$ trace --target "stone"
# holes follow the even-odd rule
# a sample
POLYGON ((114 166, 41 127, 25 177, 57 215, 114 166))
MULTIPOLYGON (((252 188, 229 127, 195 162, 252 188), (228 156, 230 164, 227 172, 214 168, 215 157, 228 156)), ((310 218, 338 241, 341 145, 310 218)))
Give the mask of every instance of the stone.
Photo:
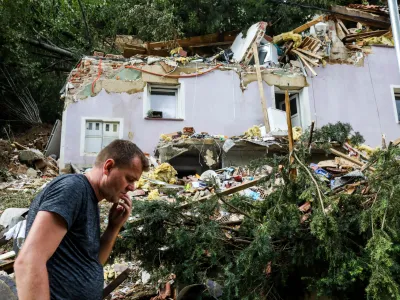
POLYGON ((40 159, 35 161, 34 162, 35 168, 41 170, 47 167, 47 163, 44 159, 40 159))
POLYGON ((47 177, 56 177, 58 176, 58 172, 57 172, 54 170, 50 168, 46 168, 46 169, 43 175, 47 177))
POLYGON ((37 176, 37 171, 32 168, 29 168, 26 173, 27 176, 31 178, 36 178, 37 176))
POLYGON ((43 154, 38 150, 36 149, 30 149, 26 150, 23 150, 19 151, 19 155, 18 157, 21 163, 28 163, 30 164, 37 160, 43 160, 44 158, 43 154))
POLYGON ((22 175, 22 174, 26 174, 26 173, 28 169, 29 168, 25 165, 19 165, 17 170, 17 174, 22 175))
POLYGON ((20 217, 30 210, 27 208, 7 208, 2 214, 0 218, 0 225, 6 228, 10 225, 12 220, 16 217, 20 217))
MULTIPOLYGON (((13 291, 12 289, 16 290, 15 289, 15 283, 12 284, 14 285, 10 287, 8 281, 6 282, 1 279, 0 280, 0 300, 16 300, 18 299, 16 295, 13 291)), ((4 276, 0 277, 3 278, 3 277, 4 276)), ((10 280, 12 281, 11 278, 10 280)))

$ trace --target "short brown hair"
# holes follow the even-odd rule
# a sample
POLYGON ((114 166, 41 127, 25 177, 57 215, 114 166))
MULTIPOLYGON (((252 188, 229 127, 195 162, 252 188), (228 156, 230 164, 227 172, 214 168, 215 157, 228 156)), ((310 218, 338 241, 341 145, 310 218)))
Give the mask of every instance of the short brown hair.
POLYGON ((118 139, 113 141, 108 145, 100 151, 96 158, 95 166, 99 166, 104 163, 108 159, 113 159, 115 162, 115 166, 120 168, 129 165, 134 157, 138 157, 141 162, 143 171, 149 171, 149 162, 147 158, 141 150, 137 146, 137 145, 127 140, 118 139))

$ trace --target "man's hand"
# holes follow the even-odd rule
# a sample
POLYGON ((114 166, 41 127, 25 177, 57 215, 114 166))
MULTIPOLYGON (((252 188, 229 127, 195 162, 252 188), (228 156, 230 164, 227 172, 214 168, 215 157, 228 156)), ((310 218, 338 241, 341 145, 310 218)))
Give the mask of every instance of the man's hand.
POLYGON ((110 210, 109 215, 109 227, 119 230, 125 223, 128 219, 131 214, 132 208, 132 202, 130 198, 127 194, 124 194, 121 198, 122 202, 116 203, 114 203, 110 210))
POLYGON ((119 232, 121 228, 125 223, 129 217, 131 213, 132 207, 132 202, 128 195, 124 194, 121 198, 122 202, 114 203, 110 210, 109 215, 109 223, 107 228, 101 238, 100 244, 101 244, 100 248, 99 259, 100 263, 104 265, 107 261, 111 252, 116 239, 119 232))

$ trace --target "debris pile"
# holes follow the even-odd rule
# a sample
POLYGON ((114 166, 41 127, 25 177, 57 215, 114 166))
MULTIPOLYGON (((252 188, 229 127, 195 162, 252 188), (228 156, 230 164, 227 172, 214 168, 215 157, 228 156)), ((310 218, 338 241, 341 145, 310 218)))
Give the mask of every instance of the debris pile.
MULTIPOLYGON (((144 76, 166 80, 177 80, 181 78, 197 77, 217 69, 236 71, 240 76, 242 89, 246 89, 248 74, 254 73, 255 65, 259 65, 261 72, 279 75, 317 76, 317 67, 337 63, 343 63, 363 66, 364 57, 372 52, 371 45, 394 47, 387 8, 382 6, 366 5, 358 5, 333 6, 330 13, 316 17, 315 19, 288 32, 271 37, 265 34, 270 23, 259 22, 250 27, 246 33, 235 31, 188 38, 171 41, 140 44, 139 40, 132 44, 126 44, 123 50, 123 55, 106 55, 96 52, 90 57, 84 57, 70 75, 61 98, 76 101, 97 94, 103 88, 110 92, 123 90, 129 93, 140 92, 144 90, 145 83, 144 76), (122 90, 122 82, 129 82, 133 84, 122 90), (108 80, 107 84, 102 82, 108 80)), ((148 111, 148 118, 163 118, 156 112, 148 111)))
POLYGON ((364 295, 365 291, 373 298, 378 299, 391 293, 383 282, 394 279, 395 274, 389 265, 383 265, 382 259, 389 259, 393 264, 396 256, 386 245, 399 243, 397 235, 400 199, 395 193, 398 189, 400 142, 395 141, 370 155, 361 145, 362 139, 357 132, 349 136, 351 128, 344 124, 331 124, 313 132, 303 132, 295 145, 294 151, 283 156, 262 158, 245 168, 226 168, 186 177, 185 190, 168 194, 168 202, 164 197, 151 201, 134 198, 134 210, 135 214, 118 240, 116 253, 132 255, 142 262, 141 267, 152 274, 153 283, 160 278, 158 274, 169 272, 176 274, 176 283, 181 286, 205 285, 207 281, 219 282, 221 293, 217 296, 221 299, 243 299, 248 295, 261 296, 268 292, 286 299, 303 296, 308 292, 343 298, 351 291, 355 297, 364 295), (327 157, 317 160, 309 151, 308 142, 311 136, 312 146, 327 150, 327 157), (289 279, 298 288, 287 290, 285 283, 289 279), (188 191, 186 187, 198 189, 188 197, 180 196, 188 191), (213 193, 209 190, 200 196, 202 186, 214 189, 213 193), (333 141, 340 144, 339 151, 331 147, 333 141), (248 178, 258 172, 259 178, 248 178), (343 274, 343 280, 338 280, 338 274, 343 274), (230 182, 235 182, 234 187, 229 187, 230 182), (356 272, 360 268, 366 271, 356 272), (376 255, 383 252, 385 256, 376 255))

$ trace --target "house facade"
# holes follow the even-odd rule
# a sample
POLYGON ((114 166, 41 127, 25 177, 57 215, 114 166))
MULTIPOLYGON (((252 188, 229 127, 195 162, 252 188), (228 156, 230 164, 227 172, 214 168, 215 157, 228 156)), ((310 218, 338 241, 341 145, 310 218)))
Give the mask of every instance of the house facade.
MULTIPOLYGON (((97 153, 112 140, 119 138, 131 140, 147 153, 153 154, 161 134, 181 131, 183 127, 194 127, 196 131, 217 135, 235 136, 241 134, 251 126, 263 124, 263 115, 257 78, 254 68, 243 69, 238 65, 206 65, 192 62, 169 72, 162 60, 145 63, 138 61, 88 57, 82 60, 80 66, 72 72, 63 97, 65 102, 62 123, 60 166, 70 163, 83 167, 91 166, 97 153)), ((293 124, 306 129, 314 120, 318 128, 328 123, 347 122, 364 136, 367 144, 373 147, 380 145, 382 133, 390 140, 400 137, 400 77, 394 48, 372 46, 371 51, 358 66, 347 64, 330 64, 318 68, 318 77, 305 77, 303 73, 290 69, 264 68, 262 75, 262 83, 272 130, 279 130, 284 112, 284 90, 289 89, 293 124)))

